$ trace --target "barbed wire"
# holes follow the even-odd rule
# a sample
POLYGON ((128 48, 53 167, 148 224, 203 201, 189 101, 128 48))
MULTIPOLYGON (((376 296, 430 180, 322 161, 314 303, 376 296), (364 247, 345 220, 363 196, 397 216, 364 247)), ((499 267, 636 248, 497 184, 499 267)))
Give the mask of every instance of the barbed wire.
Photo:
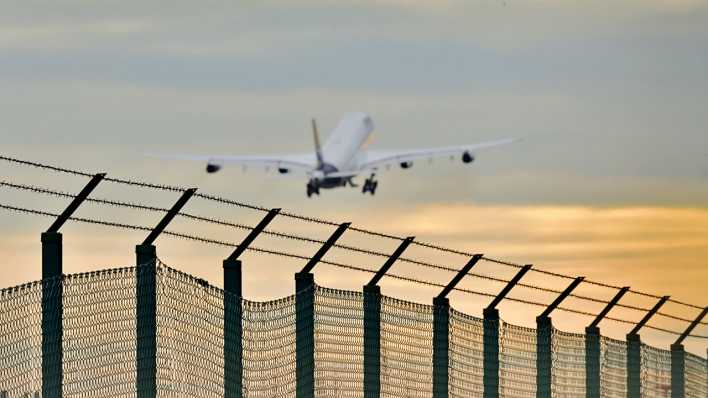
MULTIPOLYGON (((151 227, 80 217, 71 217, 67 220, 78 222, 139 231, 152 231, 151 227)), ((239 244, 220 240, 166 230, 161 233, 166 235, 202 243, 236 248, 239 244)), ((308 262, 312 257, 280 251, 250 246, 246 249, 258 253, 298 259, 308 262)), ((9 205, 0 203, 0 208, 12 211, 49 217, 58 217, 60 214, 39 210, 9 205)), ((437 283, 400 275, 387 273, 386 277, 417 284, 440 288, 444 289, 445 285, 437 283)), ((327 260, 322 260, 318 262, 340 268, 375 274, 375 270, 327 260)), ((505 300, 545 308, 548 304, 512 297, 506 297, 505 300)), ((494 294, 456 287, 452 290, 480 296, 494 298, 494 294)), ((557 310, 595 318, 596 314, 566 307, 558 307, 557 310)), ((644 327, 675 335, 682 335, 678 332, 650 325, 644 327)), ((619 318, 604 317, 609 320, 632 325, 636 322, 619 318)), ((695 338, 708 339, 708 336, 698 335, 688 335, 695 338)))
MULTIPOLYGON (((10 188, 48 195, 69 198, 73 198, 77 196, 72 194, 32 185, 14 183, 2 180, 0 186, 5 186, 10 188)), ((86 201, 101 204, 157 212, 168 212, 170 209, 120 201, 96 198, 87 198, 86 201)), ((235 223, 217 219, 195 215, 179 211, 178 215, 193 220, 250 231, 253 227, 243 224, 235 223)), ((264 229, 262 233, 281 238, 314 243, 322 245, 325 241, 302 236, 264 229)), ((399 257, 398 261, 406 262, 416 265, 449 272, 457 272, 458 270, 447 266, 425 262, 420 260, 403 257, 399 257)), ((385 253, 336 243, 334 247, 354 252, 387 258, 391 255, 385 253)), ((543 287, 519 282, 517 286, 548 293, 561 294, 561 290, 543 287)), ((477 273, 469 273, 468 276, 476 278, 506 284, 510 280, 477 273)), ((571 293, 569 296, 578 299, 608 305, 609 301, 571 293)), ((657 315, 683 322, 689 323, 693 320, 657 311, 657 315)), ((649 311, 650 308, 641 307, 618 303, 617 307, 643 312, 649 311)))
MULTIPOLYGON (((83 171, 69 169, 21 159, 0 155, 0 160, 21 165, 28 166, 85 177, 92 177, 94 174, 83 171)), ((108 177, 104 177, 105 181, 145 188, 176 192, 184 192, 188 188, 161 184, 150 183, 136 180, 108 177)), ((214 195, 206 194, 197 192, 193 195, 198 198, 243 208, 265 212, 271 210, 264 207, 233 200, 214 195)), ((475 253, 453 249, 430 243, 414 240, 411 244, 434 250, 467 257, 475 256, 475 253)), ((318 218, 301 215, 285 211, 278 213, 283 216, 308 222, 338 227, 339 223, 318 218)), ((406 238, 357 227, 348 227, 349 230, 372 236, 402 241, 406 238)), ((571 280, 575 277, 533 267, 530 271, 546 275, 571 280)), ((519 269, 524 265, 492 258, 486 256, 482 258, 490 262, 519 269)), ((586 279, 584 283, 606 288, 618 290, 622 287, 586 279)), ((704 307, 669 298, 669 302, 695 309, 703 309, 704 307)), ((630 293, 660 300, 662 296, 630 289, 630 293)))

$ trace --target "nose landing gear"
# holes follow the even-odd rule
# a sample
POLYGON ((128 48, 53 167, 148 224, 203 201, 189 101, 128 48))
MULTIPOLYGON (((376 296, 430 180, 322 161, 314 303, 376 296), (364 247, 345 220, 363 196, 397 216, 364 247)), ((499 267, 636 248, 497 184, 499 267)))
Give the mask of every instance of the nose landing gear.
POLYGON ((372 173, 371 177, 365 180, 365 182, 362 188, 362 193, 365 194, 368 192, 370 192, 372 196, 374 195, 378 184, 378 182, 374 180, 375 175, 376 174, 372 173))
POLYGON ((306 190, 307 196, 308 198, 315 194, 319 195, 319 187, 315 180, 310 180, 307 184, 306 190))

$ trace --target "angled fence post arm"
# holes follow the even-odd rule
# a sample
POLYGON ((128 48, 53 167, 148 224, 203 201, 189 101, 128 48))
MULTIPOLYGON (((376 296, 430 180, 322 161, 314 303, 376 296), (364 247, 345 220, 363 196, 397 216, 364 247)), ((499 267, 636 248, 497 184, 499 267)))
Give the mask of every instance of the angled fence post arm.
POLYGON ((264 217, 249 233, 226 260, 234 261, 238 259, 240 256, 250 245, 256 238, 274 218, 278 215, 281 210, 280 208, 274 208, 269 211, 264 217))
POLYGON ((47 230, 46 233, 58 232, 61 227, 87 198, 90 194, 103 179, 106 175, 106 173, 100 173, 93 176, 89 182, 72 201, 67 207, 47 230))
POLYGON ((315 254, 308 262, 303 268, 300 272, 300 274, 305 274, 310 273, 315 266, 324 256, 329 250, 344 233, 349 227, 352 223, 341 223, 335 231, 330 237, 320 248, 315 254))
POLYGON ((413 237, 408 237, 404 239, 394 252, 385 262, 382 266, 372 278, 367 285, 372 286, 376 286, 386 273, 392 266, 395 262, 406 249, 415 238, 413 237))

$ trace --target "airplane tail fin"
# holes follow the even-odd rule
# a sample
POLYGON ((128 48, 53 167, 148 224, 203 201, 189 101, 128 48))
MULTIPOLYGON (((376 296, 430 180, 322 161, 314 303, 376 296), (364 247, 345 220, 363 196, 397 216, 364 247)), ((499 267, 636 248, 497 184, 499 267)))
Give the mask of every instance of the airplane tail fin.
POLYGON ((316 121, 313 117, 312 122, 313 135, 314 139, 315 149, 317 160, 317 167, 319 170, 323 164, 323 159, 320 142, 318 131, 316 123, 316 121))

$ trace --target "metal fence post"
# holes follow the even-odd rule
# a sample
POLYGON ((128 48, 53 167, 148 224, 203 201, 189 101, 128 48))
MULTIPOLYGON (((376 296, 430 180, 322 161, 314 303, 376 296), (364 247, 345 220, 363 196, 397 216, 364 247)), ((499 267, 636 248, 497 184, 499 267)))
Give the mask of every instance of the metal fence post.
POLYGON ((385 275, 395 262, 410 244, 415 237, 407 237, 387 259, 381 267, 367 284, 363 286, 364 304, 364 398, 378 398, 380 394, 380 360, 381 352, 380 348, 381 332, 380 316, 381 302, 381 292, 380 288, 377 284, 385 275))
POLYGON ((448 372, 449 362, 449 314, 450 310, 449 299, 445 297, 435 297, 433 301, 434 305, 434 309, 433 314, 434 318, 433 323, 433 398, 448 398, 448 388, 449 376, 448 372))
POLYGON ((447 296, 483 256, 482 254, 475 254, 466 264, 433 300, 434 309, 433 310, 433 398, 447 398, 449 394, 449 330, 450 308, 449 300, 447 296))
POLYGON ((536 381, 537 387, 536 394, 537 398, 551 398, 552 374, 552 330, 553 330, 551 318, 540 316, 536 318, 537 328, 537 356, 536 360, 537 366, 537 374, 536 381))
POLYGON ((506 296, 511 290, 532 267, 532 265, 528 264, 520 269, 517 273, 507 284, 487 307, 483 311, 484 318, 483 323, 483 356, 484 354, 483 370, 484 398, 498 398, 500 385, 499 378, 500 363, 499 358, 499 330, 500 318, 498 309, 495 308, 506 296))
POLYGON ((266 215, 251 231, 229 256, 223 262, 224 295, 223 299, 224 311, 224 394, 225 398, 241 398, 243 394, 243 335, 242 280, 242 263, 238 258, 277 215, 281 210, 276 208, 269 211, 266 215))
POLYGON ((41 234, 42 248, 42 397, 62 397, 62 338, 63 332, 62 323, 63 305, 62 301, 63 289, 61 278, 62 272, 62 235, 58 232, 46 232, 41 234))
POLYGON ((137 396, 140 398, 157 397, 157 385, 156 381, 157 373, 157 349, 156 294, 156 247, 152 245, 136 245, 136 333, 137 340, 136 351, 136 359, 137 365, 136 384, 137 396))
POLYGON ((550 317, 552 311, 556 309, 564 299, 568 297, 573 290, 584 280, 584 277, 578 277, 545 309, 543 313, 536 318, 537 328, 537 346, 536 355, 537 369, 536 382, 537 386, 536 393, 537 398, 551 398, 552 394, 552 340, 553 330, 552 321, 550 317))
POLYGON ((484 398, 497 398, 499 395, 499 311, 495 308, 485 308, 483 312, 484 317, 483 322, 483 355, 484 361, 483 368, 484 398))
POLYGON ((680 398, 685 397, 685 352, 682 344, 671 344, 671 398, 680 398))
POLYGON ((242 398, 242 393, 243 363, 242 350, 242 262, 234 259, 226 259, 223 263, 224 293, 224 394, 225 398, 242 398))
POLYGON ((600 364, 600 339, 601 337, 599 328, 595 326, 589 326, 585 328, 585 356, 586 378, 586 398, 600 398, 600 375, 601 371, 600 364))
POLYGON ((670 297, 665 295, 659 301, 626 336, 627 344, 627 398, 641 398, 641 341, 639 331, 670 297))
POLYGON ((136 388, 138 398, 153 398, 157 396, 157 288, 156 284, 157 272, 157 257, 154 242, 197 190, 193 188, 183 192, 181 196, 168 212, 162 218, 141 244, 136 245, 136 335, 137 339, 136 350, 136 388))
POLYGON ((627 398, 641 398, 641 340, 639 334, 629 334, 626 336, 627 344, 627 398))
POLYGON ((671 390, 672 398, 685 397, 685 352, 682 343, 685 338, 689 336, 691 332, 702 320, 708 313, 708 307, 705 307, 701 313, 698 316, 677 339, 671 346, 671 390))
POLYGON ((296 384, 296 398, 314 398, 314 277, 312 273, 295 273, 296 289, 296 384))
POLYGON ((314 334, 314 306, 315 292, 314 277, 311 271, 348 228, 351 223, 342 223, 337 229, 303 268, 300 272, 295 274, 296 290, 295 302, 296 310, 296 398, 314 398, 315 392, 314 367, 314 351, 315 347, 314 334))
POLYGON ((106 175, 103 173, 94 175, 84 188, 80 191, 46 231, 41 235, 42 249, 42 397, 57 398, 62 396, 63 375, 62 366, 63 353, 62 349, 63 335, 63 283, 62 279, 63 269, 62 236, 59 230, 103 179, 106 175))
POLYGON ((377 285, 365 285, 363 289, 364 309, 364 398, 378 398, 380 395, 380 349, 381 329, 380 318, 381 296, 380 287, 377 285))
POLYGON ((586 378, 586 398, 600 398, 601 389, 600 380, 601 369, 600 366, 601 344, 601 337, 600 330, 598 326, 601 321, 618 302, 629 289, 629 287, 622 287, 615 296, 605 307, 585 330, 586 378))

